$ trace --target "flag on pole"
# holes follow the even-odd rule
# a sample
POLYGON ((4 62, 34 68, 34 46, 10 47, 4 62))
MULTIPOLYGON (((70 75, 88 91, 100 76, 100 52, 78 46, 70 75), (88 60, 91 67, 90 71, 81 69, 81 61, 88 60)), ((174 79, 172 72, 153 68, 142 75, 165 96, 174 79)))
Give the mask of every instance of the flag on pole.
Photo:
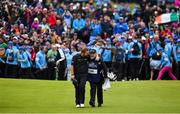
POLYGON ((161 15, 156 17, 155 20, 155 24, 161 24, 165 23, 174 22, 179 20, 179 16, 178 13, 165 13, 167 14, 163 14, 161 15))

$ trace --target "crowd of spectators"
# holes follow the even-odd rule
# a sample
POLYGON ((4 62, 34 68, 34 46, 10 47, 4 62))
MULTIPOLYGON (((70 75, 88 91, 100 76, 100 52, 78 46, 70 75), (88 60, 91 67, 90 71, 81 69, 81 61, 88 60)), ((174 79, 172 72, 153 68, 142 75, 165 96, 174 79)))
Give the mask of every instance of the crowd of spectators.
MULTIPOLYGON (((95 49, 102 59, 105 62, 109 72, 113 72, 117 77, 117 81, 126 80, 152 80, 157 78, 157 74, 159 73, 158 79, 160 79, 166 70, 170 76, 175 75, 177 79, 180 79, 180 32, 179 21, 162 24, 155 24, 155 18, 160 15, 166 13, 179 13, 179 8, 180 4, 179 0, 175 0, 174 2, 168 2, 165 0, 157 0, 155 3, 148 0, 143 0, 137 3, 122 2, 118 3, 107 0, 90 0, 86 2, 75 2, 71 0, 64 1, 60 0, 14 0, 17 2, 5 1, 0 3, 0 73, 0 77, 9 78, 41 79, 58 80, 70 80, 70 69, 72 57, 80 51, 79 44, 81 43, 85 43, 89 49, 95 49), (163 67, 167 68, 162 71, 163 67)), ((166 75, 164 79, 169 79, 166 75)))

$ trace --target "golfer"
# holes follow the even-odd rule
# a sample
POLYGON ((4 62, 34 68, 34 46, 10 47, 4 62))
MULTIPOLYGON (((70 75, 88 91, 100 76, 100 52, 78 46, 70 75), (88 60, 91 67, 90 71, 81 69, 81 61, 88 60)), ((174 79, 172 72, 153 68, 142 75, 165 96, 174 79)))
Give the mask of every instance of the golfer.
POLYGON ((75 89, 75 93, 76 101, 75 99, 76 105, 76 107, 79 108, 84 108, 85 94, 85 88, 88 72, 88 62, 89 56, 88 49, 87 49, 85 44, 81 42, 81 43, 78 44, 79 49, 80 53, 79 53, 74 56, 73 55, 71 66, 71 79, 74 83, 75 89))

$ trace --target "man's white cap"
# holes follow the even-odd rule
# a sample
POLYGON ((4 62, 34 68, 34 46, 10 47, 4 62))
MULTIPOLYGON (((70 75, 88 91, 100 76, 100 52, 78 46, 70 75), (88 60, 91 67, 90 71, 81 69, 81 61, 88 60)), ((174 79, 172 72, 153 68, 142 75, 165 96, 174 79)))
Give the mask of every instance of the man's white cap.
POLYGON ((141 38, 142 40, 146 40, 146 37, 142 36, 141 38))
POLYGON ((55 44, 56 47, 60 48, 61 47, 60 44, 55 44))
POLYGON ((154 37, 151 35, 150 38, 151 39, 154 37))
POLYGON ((52 45, 52 48, 58 47, 56 45, 52 45))
POLYGON ((129 36, 128 39, 132 39, 132 36, 129 36))
POLYGON ((80 6, 80 3, 75 4, 78 6, 80 6))
POLYGON ((47 11, 47 8, 44 8, 43 11, 47 11))
POLYGON ((107 11, 107 8, 103 8, 103 11, 107 11))
POLYGON ((104 7, 107 7, 107 3, 106 4, 105 2, 104 7))
POLYGON ((117 5, 114 5, 114 8, 117 8, 117 5))
POLYGON ((75 4, 73 7, 74 10, 78 8, 77 7, 75 4))
POLYGON ((37 17, 33 19, 35 20, 33 21, 39 21, 37 17))
POLYGON ((12 38, 16 40, 17 40, 19 39, 15 36, 15 37, 12 38))

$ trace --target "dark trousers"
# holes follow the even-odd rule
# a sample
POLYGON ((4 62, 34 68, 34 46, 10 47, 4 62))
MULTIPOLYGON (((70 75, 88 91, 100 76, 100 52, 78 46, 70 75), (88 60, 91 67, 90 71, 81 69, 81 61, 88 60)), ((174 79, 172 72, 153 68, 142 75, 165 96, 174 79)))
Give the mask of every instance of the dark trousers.
POLYGON ((124 71, 124 77, 128 78, 127 79, 128 81, 131 77, 130 76, 130 60, 126 60, 124 71))
POLYGON ((124 74, 125 64, 123 62, 119 61, 113 63, 113 68, 114 70, 113 71, 116 75, 117 76, 117 80, 120 81, 124 78, 124 74))
POLYGON ((5 65, 6 67, 5 63, 0 62, 0 77, 3 77, 1 78, 5 77, 5 65))
POLYGON ((64 67, 59 67, 58 70, 58 80, 66 80, 67 79, 65 73, 66 68, 64 67))
POLYGON ((146 80, 150 78, 150 64, 149 59, 143 59, 141 62, 140 68, 139 72, 140 70, 139 74, 140 72, 140 80, 146 80))
POLYGON ((131 58, 130 61, 130 72, 131 78, 132 80, 136 78, 139 78, 139 73, 140 59, 138 58, 131 58))
POLYGON ((103 93, 102 86, 102 82, 97 83, 91 82, 90 83, 90 88, 91 86, 90 93, 90 102, 93 104, 95 104, 96 90, 97 92, 97 94, 98 104, 103 104, 103 93))
POLYGON ((175 65, 175 75, 178 80, 180 80, 180 62, 176 62, 175 65))
POLYGON ((43 70, 39 69, 36 69, 35 74, 36 78, 39 79, 47 79, 47 69, 41 69, 43 70))
POLYGON ((75 92, 76 102, 75 100, 76 104, 84 104, 85 98, 85 88, 87 77, 87 75, 76 75, 75 78, 77 80, 78 84, 78 86, 75 86, 75 92))
POLYGON ((5 78, 17 78, 18 74, 18 65, 16 65, 6 64, 5 73, 5 78))
POLYGON ((51 80, 55 80, 55 69, 56 65, 53 63, 49 62, 48 64, 48 68, 47 71, 48 69, 47 73, 48 71, 48 75, 47 79, 51 80))
POLYGON ((21 78, 26 79, 33 79, 34 78, 32 73, 31 68, 20 68, 19 74, 21 78))

